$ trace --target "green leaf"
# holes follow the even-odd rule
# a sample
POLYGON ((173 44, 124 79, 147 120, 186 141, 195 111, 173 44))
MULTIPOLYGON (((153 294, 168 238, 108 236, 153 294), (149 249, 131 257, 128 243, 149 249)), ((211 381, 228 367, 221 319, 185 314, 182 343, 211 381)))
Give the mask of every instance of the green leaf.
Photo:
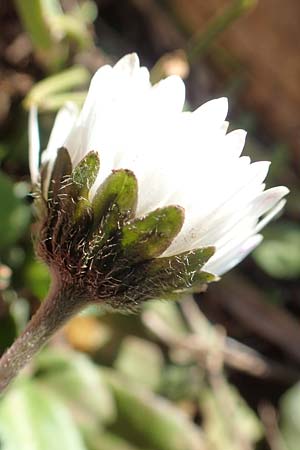
POLYGON ((253 448, 253 445, 262 438, 263 434, 262 426, 255 413, 251 410, 235 388, 227 383, 224 377, 218 392, 214 392, 209 388, 201 390, 199 406, 203 420, 203 428, 207 439, 208 447, 217 450, 240 450, 241 448, 232 430, 238 430, 240 438, 240 442, 245 442, 248 448, 253 448))
POLYGON ((78 108, 81 109, 87 95, 87 91, 78 91, 74 92, 73 91, 69 92, 66 92, 54 94, 50 96, 45 97, 39 101, 39 111, 42 112, 57 111, 62 107, 68 102, 75 103, 78 108))
POLYGON ((44 2, 41 0, 31 0, 30 9, 27 3, 22 0, 15 0, 16 7, 21 18, 24 27, 30 35, 31 38, 34 45, 37 49, 50 50, 54 42, 51 34, 49 25, 46 18, 44 14, 43 5, 44 2))
POLYGON ((0 248, 5 248, 17 241, 17 240, 25 230, 29 223, 30 215, 30 211, 27 205, 16 195, 13 184, 7 176, 0 172, 0 199, 1 209, 0 232, 0 248))
POLYGON ((89 450, 147 450, 146 448, 141 449, 141 447, 137 447, 133 445, 128 441, 115 434, 107 432, 98 432, 93 433, 89 433, 85 438, 88 445, 89 450))
POLYGON ((144 339, 130 336, 124 338, 120 349, 114 364, 118 371, 128 377, 132 380, 151 389, 154 389, 158 387, 160 382, 164 362, 162 352, 158 346, 144 339))
POLYGON ((174 333, 179 336, 185 337, 189 331, 185 322, 182 315, 179 310, 178 304, 173 302, 167 301, 163 302, 160 300, 154 300, 144 304, 142 318, 146 326, 148 326, 147 316, 148 317, 150 316, 155 318, 157 317, 158 321, 163 321, 165 327, 171 331, 171 333, 174 333))
MULTIPOLYGON (((76 87, 80 86, 88 82, 90 78, 90 74, 84 67, 80 66, 74 66, 55 75, 50 76, 47 78, 35 84, 27 96, 24 101, 25 107, 28 108, 33 105, 37 105, 42 110, 44 106, 52 96, 61 93, 65 93, 76 87)), ((19 0, 20 4, 23 0, 19 0)))
POLYGON ((39 379, 59 395, 70 406, 72 410, 80 411, 80 423, 89 426, 96 422, 108 422, 113 419, 115 413, 113 400, 110 392, 103 380, 97 368, 86 356, 73 352, 69 352, 45 350, 37 357, 36 366, 39 374, 39 379))
POLYGON ((199 367, 195 367, 190 354, 179 349, 178 352, 172 351, 171 356, 172 360, 176 361, 180 360, 180 364, 168 364, 164 369, 159 392, 174 402, 177 403, 182 401, 187 402, 192 401, 194 405, 195 400, 199 395, 199 391, 202 390, 205 384, 205 372, 199 367), (186 361, 185 365, 183 361, 186 361))
POLYGON ((61 14, 56 16, 52 18, 52 24, 57 30, 71 41, 75 41, 79 48, 82 49, 91 46, 91 35, 85 23, 80 19, 70 14, 61 14))
POLYGON ((67 409, 61 401, 52 391, 48 392, 35 382, 26 380, 26 382, 16 385, 7 392, 5 397, 1 400, 0 407, 0 426, 1 450, 60 450, 64 449, 81 450, 87 450, 79 434, 67 409))
POLYGON ((74 12, 78 18, 82 22, 88 24, 90 24, 96 20, 98 13, 97 4, 90 0, 86 0, 85 2, 79 4, 77 8, 74 12))
POLYGON ((121 244, 125 257, 136 262, 157 257, 167 249, 181 229, 184 221, 184 210, 178 206, 170 206, 158 209, 150 213, 146 216, 142 218, 138 218, 125 225, 122 230, 122 239, 121 244))
POLYGON ((32 259, 26 267, 24 272, 26 286, 31 290, 33 294, 41 300, 45 298, 49 289, 50 283, 50 275, 49 270, 45 264, 38 260, 32 259))
POLYGON ((265 241, 254 251, 253 256, 257 264, 266 272, 273 277, 281 279, 297 279, 300 275, 300 230, 298 225, 286 222, 285 223, 270 225, 265 232, 265 241))
POLYGON ((145 389, 142 389, 134 384, 125 383, 121 378, 111 371, 107 371, 106 379, 113 390, 117 404, 118 412, 118 423, 114 426, 117 433, 127 438, 128 434, 131 434, 133 442, 143 442, 142 447, 148 447, 157 450, 198 450, 204 448, 202 438, 199 427, 190 422, 185 414, 171 403, 145 389))
POLYGON ((300 383, 298 383, 288 390, 286 392, 281 399, 280 403, 281 423, 281 428, 285 442, 287 446, 288 450, 299 450, 300 434, 300 383))

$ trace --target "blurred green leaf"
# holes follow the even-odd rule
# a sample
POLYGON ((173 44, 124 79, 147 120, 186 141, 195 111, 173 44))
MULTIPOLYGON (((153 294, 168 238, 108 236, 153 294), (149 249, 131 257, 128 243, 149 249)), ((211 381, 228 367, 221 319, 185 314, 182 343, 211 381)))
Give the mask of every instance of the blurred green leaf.
POLYGON ((95 2, 91 0, 85 0, 79 4, 77 9, 74 11, 74 15, 83 21, 88 24, 93 22, 97 17, 98 10, 95 2))
POLYGON ((155 389, 159 386, 161 378, 163 366, 163 356, 159 347, 153 343, 146 340, 131 336, 128 336, 123 340, 116 360, 114 364, 118 371, 139 384, 147 386, 151 389, 155 389))
MULTIPOLYGON (((141 450, 141 447, 138 448, 131 443, 127 441, 113 433, 103 432, 98 431, 98 433, 92 433, 86 436, 86 441, 89 450, 141 450)), ((146 448, 142 450, 147 450, 146 448)))
POLYGON ((258 265, 271 276, 280 279, 294 279, 300 277, 300 227, 295 224, 286 222, 284 223, 278 223, 273 225, 269 225, 264 233, 265 239, 263 243, 257 248, 253 254, 253 257, 258 265))
POLYGON ((7 247, 13 243, 22 235, 29 222, 30 216, 30 212, 29 207, 14 193, 14 186, 11 180, 7 176, 0 172, 0 200, 1 210, 0 233, 0 248, 7 247))
MULTIPOLYGON (((26 108, 30 108, 30 106, 35 105, 42 109, 47 109, 47 102, 51 102, 51 97, 58 94, 62 94, 67 95, 71 89, 84 85, 90 80, 90 73, 82 66, 77 65, 60 72, 60 73, 50 76, 35 84, 25 99, 24 104, 26 108)), ((63 100, 67 101, 67 97, 63 100)))
POLYGON ((103 380, 96 365, 85 356, 71 351, 68 352, 45 350, 38 356, 36 363, 36 367, 40 374, 40 379, 55 392, 59 394, 64 401, 70 406, 72 410, 77 411, 80 423, 90 425, 94 423, 111 421, 114 417, 115 412, 113 398, 109 390, 103 380))
POLYGON ((70 45, 75 42, 79 48, 84 48, 92 45, 92 37, 89 29, 87 25, 96 17, 97 12, 97 8, 87 4, 80 7, 75 4, 74 11, 70 9, 66 14, 62 6, 60 0, 30 0, 30 6, 22 0, 15 0, 16 8, 25 29, 29 35, 36 51, 36 55, 38 60, 51 70, 57 70, 58 67, 62 67, 67 61, 70 51, 70 45))
POLYGON ((208 388, 201 391, 200 400, 200 407, 203 417, 203 425, 209 448, 216 450, 241 450, 240 442, 248 443, 244 448, 250 448, 250 444, 253 444, 262 438, 262 427, 258 419, 253 411, 248 406, 235 388, 229 385, 224 378, 224 383, 222 387, 219 386, 220 391, 217 393, 208 388))
POLYGON ((148 447, 158 450, 204 450, 202 436, 199 427, 195 426, 182 411, 177 408, 171 403, 161 397, 155 395, 150 391, 138 387, 133 383, 126 383, 121 377, 116 375, 113 371, 107 371, 106 376, 107 381, 113 390, 117 404, 118 414, 118 424, 116 428, 119 433, 125 437, 131 432, 134 438, 143 443, 143 447, 148 447))
POLYGON ((288 450, 299 450, 300 436, 300 383, 298 383, 291 388, 285 393, 281 399, 280 403, 281 423, 281 428, 288 450))
POLYGON ((44 0, 45 10, 48 16, 50 25, 54 35, 59 36, 61 41, 64 38, 68 38, 73 41, 75 41, 80 48, 86 47, 92 44, 92 36, 87 25, 93 22, 97 16, 97 8, 94 2, 87 1, 80 3, 75 2, 71 9, 68 9, 66 13, 64 13, 59 0, 44 0))
POLYGON ((88 29, 83 21, 79 18, 70 14, 62 14, 53 17, 51 21, 54 28, 55 28, 62 34, 70 39, 75 41, 80 48, 84 48, 90 46, 92 42, 91 36, 88 29))
POLYGON ((26 380, 26 382, 12 387, 1 401, 0 406, 0 424, 1 450, 60 450, 64 449, 81 450, 87 450, 67 409, 55 394, 51 391, 48 392, 35 382, 26 380))
POLYGON ((41 112, 48 112, 57 111, 68 102, 72 102, 76 104, 80 108, 81 108, 87 95, 87 91, 79 92, 66 92, 55 94, 51 94, 51 96, 46 97, 40 102, 39 107, 41 112))
POLYGON ((17 333, 15 334, 19 335, 23 331, 29 320, 30 316, 30 307, 27 300, 23 298, 18 297, 15 292, 10 292, 10 296, 9 307, 10 313, 14 321, 16 327, 17 333))
POLYGON ((46 265, 41 262, 42 261, 32 259, 26 267, 24 277, 25 275, 25 283, 27 287, 31 290, 33 294, 41 300, 44 299, 48 291, 50 283, 50 274, 48 269, 46 265))
POLYGON ((205 374, 203 370, 194 364, 188 365, 178 365, 172 364, 164 368, 160 389, 160 393, 175 402, 180 401, 193 400, 198 398, 199 390, 203 388, 205 374))
POLYGON ((50 30, 49 24, 47 21, 47 16, 45 13, 44 0, 30 0, 30 8, 28 2, 24 2, 24 0, 15 0, 16 7, 19 14, 21 18, 23 25, 25 29, 29 34, 34 45, 37 49, 50 50, 54 42, 50 30))
POLYGON ((146 302, 143 308, 143 320, 147 327, 148 326, 148 322, 147 318, 151 319, 156 317, 164 322, 164 323, 173 333, 184 336, 188 333, 188 329, 186 324, 179 310, 178 306, 175 302, 167 301, 158 300, 153 301, 146 302))

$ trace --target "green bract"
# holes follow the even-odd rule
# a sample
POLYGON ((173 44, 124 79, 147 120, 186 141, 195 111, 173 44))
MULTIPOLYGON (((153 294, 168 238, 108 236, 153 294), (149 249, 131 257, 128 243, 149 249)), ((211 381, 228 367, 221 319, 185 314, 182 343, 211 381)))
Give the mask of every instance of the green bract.
POLYGON ((129 258, 137 262, 154 258, 160 255, 169 247, 173 240, 180 231, 184 221, 184 214, 183 209, 177 206, 169 206, 154 211, 142 218, 138 218, 124 225, 122 229, 122 234, 121 245, 124 252, 129 258))
POLYGON ((37 244, 38 253, 62 284, 76 286, 76 295, 88 302, 100 302, 114 308, 133 309, 143 301, 155 298, 174 297, 185 291, 202 289, 205 284, 216 279, 214 275, 201 270, 203 266, 214 253, 214 247, 198 249, 167 257, 162 256, 182 228, 184 221, 184 210, 180 206, 172 205, 157 209, 142 217, 135 217, 138 197, 138 184, 135 176, 131 171, 122 169, 113 171, 99 187, 95 194, 91 197, 91 189, 96 179, 100 165, 98 154, 90 151, 74 169, 69 154, 65 148, 61 148, 58 152, 52 171, 48 188, 42 172, 41 184, 44 188, 37 200, 37 207, 40 213, 40 238, 37 244))

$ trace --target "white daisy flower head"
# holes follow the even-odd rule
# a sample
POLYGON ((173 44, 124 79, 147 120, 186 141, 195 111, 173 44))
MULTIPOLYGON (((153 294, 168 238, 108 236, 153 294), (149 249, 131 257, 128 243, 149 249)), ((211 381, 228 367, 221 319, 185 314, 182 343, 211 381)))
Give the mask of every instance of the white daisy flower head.
POLYGON ((37 208, 40 214, 37 252, 49 265, 53 274, 62 283, 76 286, 79 297, 86 298, 87 302, 106 302, 114 308, 133 308, 142 301, 153 298, 177 296, 183 292, 202 289, 203 285, 218 278, 245 258, 261 241, 260 231, 283 207, 288 189, 282 186, 265 190, 264 182, 270 163, 266 161, 251 163, 250 157, 241 156, 246 136, 245 130, 237 130, 227 133, 227 100, 223 98, 209 101, 192 112, 183 112, 185 89, 183 81, 178 76, 171 76, 151 86, 148 69, 140 66, 136 53, 124 57, 113 67, 106 65, 100 68, 93 77, 83 108, 79 113, 73 104, 67 104, 57 115, 46 150, 40 155, 36 110, 32 109, 30 117, 30 172, 37 195, 37 208))

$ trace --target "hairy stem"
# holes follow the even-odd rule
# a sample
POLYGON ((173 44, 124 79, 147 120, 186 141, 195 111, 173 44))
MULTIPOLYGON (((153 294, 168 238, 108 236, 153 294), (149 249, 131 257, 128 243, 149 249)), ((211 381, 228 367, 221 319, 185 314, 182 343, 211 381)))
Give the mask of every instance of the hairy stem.
POLYGON ((72 296, 72 291, 67 289, 59 289, 57 286, 53 285, 48 295, 36 313, 32 318, 23 332, 12 345, 4 354, 0 360, 0 394, 18 374, 19 372, 32 358, 48 340, 66 321, 82 307, 82 303, 78 302, 76 298, 72 296))

